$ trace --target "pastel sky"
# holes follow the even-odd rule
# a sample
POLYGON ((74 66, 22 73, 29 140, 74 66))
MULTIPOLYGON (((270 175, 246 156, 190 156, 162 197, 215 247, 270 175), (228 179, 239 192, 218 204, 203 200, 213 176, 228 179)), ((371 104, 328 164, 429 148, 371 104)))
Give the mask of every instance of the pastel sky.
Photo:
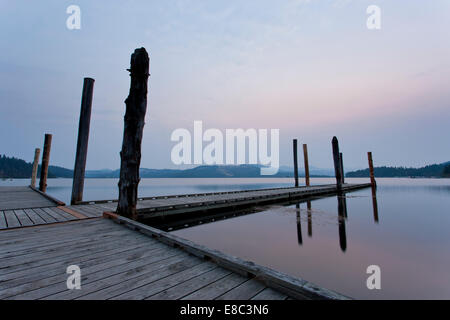
POLYGON ((283 0, 215 0, 123 1, 63 0, 23 1, 0 0, 0 153, 31 161, 36 147, 42 148, 44 133, 53 133, 51 164, 73 168, 83 77, 92 77, 96 79, 87 169, 118 168, 123 129, 124 101, 128 94, 130 53, 142 45, 150 54, 149 101, 143 143, 142 166, 150 168, 173 168, 170 158, 172 131, 178 128, 192 129, 194 120, 202 120, 205 128, 280 129, 280 159, 282 165, 292 165, 292 138, 308 144, 311 166, 332 168, 331 139, 335 134, 339 138, 346 168, 367 167, 366 151, 373 151, 375 165, 418 166, 450 160, 450 1, 446 0, 283 0), (66 7, 76 3, 81 9, 81 30, 66 29, 66 7), (381 8, 381 30, 368 30, 366 8, 373 3, 381 8))

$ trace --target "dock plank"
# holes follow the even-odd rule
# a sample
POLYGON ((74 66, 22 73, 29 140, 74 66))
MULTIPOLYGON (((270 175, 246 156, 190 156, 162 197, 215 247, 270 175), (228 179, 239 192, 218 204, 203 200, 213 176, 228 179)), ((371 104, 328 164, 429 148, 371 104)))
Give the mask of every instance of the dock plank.
POLYGON ((22 226, 29 226, 34 225, 33 221, 31 220, 25 212, 24 210, 14 210, 14 212, 19 221, 22 226))
POLYGON ((256 279, 251 279, 224 294, 217 298, 217 300, 248 300, 252 298, 265 289, 265 287, 262 283, 255 280, 256 279))
POLYGON ((184 300, 212 300, 222 295, 232 289, 240 285, 249 279, 240 275, 232 273, 225 277, 194 292, 182 298, 184 300))
POLYGON ((146 298, 146 300, 177 300, 182 298, 192 293, 225 277, 232 272, 222 268, 216 268, 208 272, 202 274, 192 279, 183 282, 159 293, 146 298))
POLYGON ((0 229, 6 229, 8 227, 7 224, 4 212, 2 211, 0 211, 0 229))
POLYGON ((20 221, 18 219, 13 210, 5 210, 4 213, 6 220, 8 228, 12 228, 21 227, 20 221))
POLYGON ((4 210, 25 209, 39 207, 47 207, 56 206, 56 203, 28 187, 0 187, 0 210, 4 210))
POLYGON ((44 224, 47 222, 41 217, 32 209, 24 209, 24 211, 32 221, 34 225, 44 224))

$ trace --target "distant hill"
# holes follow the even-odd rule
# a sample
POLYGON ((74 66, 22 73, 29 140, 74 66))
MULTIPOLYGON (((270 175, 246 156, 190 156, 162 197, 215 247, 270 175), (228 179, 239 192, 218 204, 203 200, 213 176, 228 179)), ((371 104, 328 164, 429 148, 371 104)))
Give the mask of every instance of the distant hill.
MULTIPOLYGON (((376 177, 445 177, 445 175, 450 176, 450 162, 445 162, 445 163, 429 165, 424 167, 418 168, 392 167, 378 167, 374 168, 374 173, 376 177)), ((369 169, 365 169, 363 170, 359 170, 347 173, 345 177, 369 177, 369 169)))
MULTIPOLYGON (((13 157, 7 157, 4 155, 0 155, 0 178, 31 178, 32 168, 32 164, 20 159, 13 157)), ((62 167, 54 166, 49 166, 48 178, 56 178, 58 177, 63 178, 73 178, 73 171, 62 167)), ((38 178, 40 175, 40 164, 38 170, 38 178)))
MULTIPOLYGON (((154 169, 140 168, 140 174, 141 178, 233 178, 286 177, 293 177, 293 169, 286 167, 281 167, 278 173, 273 176, 260 176, 260 165, 213 165, 211 166, 200 166, 190 169, 181 170, 171 169, 154 169)), ((20 159, 12 157, 0 156, 0 178, 31 178, 32 164, 20 159)), ((120 174, 120 170, 113 170, 106 169, 102 170, 86 170, 86 178, 118 178, 120 174)), ((73 170, 68 169, 56 166, 49 166, 49 178, 73 178, 73 170)), ((311 177, 325 177, 330 176, 327 169, 311 169, 311 177)), ((300 177, 304 176, 304 172, 300 171, 299 174, 300 177)), ((40 166, 38 171, 40 174, 40 166)))
MULTIPOLYGON (((260 176, 260 166, 256 165, 213 165, 209 166, 200 166, 190 169, 181 170, 173 169, 154 169, 140 168, 140 174, 141 178, 239 178, 280 177, 293 177, 293 171, 285 171, 282 167, 276 176, 260 176)), ((95 170, 93 171, 86 171, 86 178, 118 178, 120 174, 120 170, 95 170)), ((325 177, 329 175, 316 175, 312 174, 311 177, 325 177)), ((301 173, 298 175, 302 176, 305 175, 301 173)))

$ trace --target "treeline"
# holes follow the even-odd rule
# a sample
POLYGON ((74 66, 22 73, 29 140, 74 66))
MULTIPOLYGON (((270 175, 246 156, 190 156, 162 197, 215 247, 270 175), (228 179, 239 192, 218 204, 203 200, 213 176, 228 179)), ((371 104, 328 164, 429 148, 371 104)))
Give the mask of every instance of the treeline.
MULTIPOLYGON (((0 178, 31 178, 32 168, 32 163, 27 162, 21 159, 13 157, 8 157, 4 155, 0 155, 0 178)), ((56 166, 49 166, 48 178, 53 178, 59 177, 64 178, 73 178, 73 171, 68 169, 56 166)), ((40 164, 38 170, 38 178, 40 175, 40 164)))
MULTIPOLYGON (((386 167, 386 166, 374 168, 374 173, 376 177, 450 177, 450 161, 445 163, 429 165, 424 167, 418 168, 392 167, 386 167)), ((363 170, 359 170, 347 173, 346 176, 351 178, 352 177, 369 177, 369 169, 365 169, 363 170)))

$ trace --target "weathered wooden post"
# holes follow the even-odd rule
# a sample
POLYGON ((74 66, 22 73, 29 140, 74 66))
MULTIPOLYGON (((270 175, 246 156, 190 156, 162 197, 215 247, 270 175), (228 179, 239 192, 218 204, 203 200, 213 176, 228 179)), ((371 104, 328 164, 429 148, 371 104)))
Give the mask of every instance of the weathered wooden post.
POLYGON ((340 153, 340 163, 341 179, 343 185, 345 182, 345 176, 343 162, 343 155, 344 154, 340 153))
POLYGON ((309 167, 308 152, 307 148, 307 144, 303 144, 304 163, 305 169, 305 178, 306 186, 310 186, 310 182, 309 167))
POLYGON ((338 139, 335 137, 333 137, 332 142, 333 155, 335 174, 336 178, 337 190, 339 192, 341 192, 342 188, 342 177, 341 179, 342 174, 340 168, 341 168, 340 163, 340 156, 338 139))
POLYGON ((41 172, 39 184, 39 190, 46 193, 47 183, 48 170, 50 155, 52 138, 52 134, 45 134, 44 148, 43 151, 41 166, 41 172))
POLYGON ((95 80, 91 78, 85 78, 84 80, 82 96, 79 122, 77 146, 73 178, 71 204, 75 204, 78 202, 82 201, 83 195, 86 162, 87 156, 90 125, 94 84, 95 80))
POLYGON ((38 168, 39 163, 40 149, 38 148, 35 149, 35 154, 32 169, 31 181, 30 186, 33 188, 35 188, 36 184, 36 180, 38 168))
POLYGON ((298 162, 297 149, 298 151, 297 144, 297 139, 294 139, 293 142, 293 147, 294 165, 294 171, 295 183, 295 187, 299 187, 298 169, 298 162))
POLYGON ((371 183, 373 187, 376 187, 376 182, 374 174, 374 169, 373 165, 372 152, 368 152, 368 158, 369 168, 371 183))
POLYGON ((143 131, 147 106, 148 81, 149 73, 149 57, 144 47, 135 50, 131 57, 131 66, 129 70, 131 78, 129 96, 125 101, 126 107, 126 111, 124 119, 124 132, 122 150, 120 154, 121 158, 120 180, 118 184, 119 188, 119 198, 118 202, 117 213, 128 218, 137 219, 136 209, 139 179, 139 172, 141 157, 141 148, 143 131))

